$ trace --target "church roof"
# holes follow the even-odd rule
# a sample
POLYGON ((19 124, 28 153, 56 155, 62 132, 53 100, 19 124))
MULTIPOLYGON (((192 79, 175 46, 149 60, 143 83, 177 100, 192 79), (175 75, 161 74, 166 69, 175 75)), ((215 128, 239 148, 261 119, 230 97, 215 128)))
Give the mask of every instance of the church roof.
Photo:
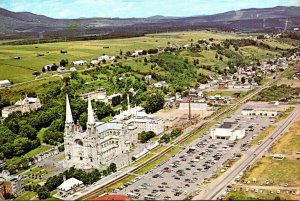
POLYGON ((98 133, 100 133, 104 132, 108 130, 121 130, 123 126, 123 124, 122 123, 114 122, 106 122, 108 123, 98 124, 96 127, 98 133))

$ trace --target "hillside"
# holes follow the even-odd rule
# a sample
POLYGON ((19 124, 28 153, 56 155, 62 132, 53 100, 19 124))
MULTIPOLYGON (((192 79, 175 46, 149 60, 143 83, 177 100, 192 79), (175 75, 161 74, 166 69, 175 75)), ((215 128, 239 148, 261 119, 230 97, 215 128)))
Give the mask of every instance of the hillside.
POLYGON ((103 35, 113 33, 149 33, 160 32, 168 30, 177 30, 215 28, 222 30, 255 31, 274 30, 284 30, 286 19, 290 20, 287 29, 300 26, 300 7, 285 7, 279 6, 272 8, 257 9, 253 8, 227 12, 213 15, 185 17, 179 18, 173 17, 155 16, 147 18, 97 18, 63 19, 54 19, 46 16, 33 14, 28 12, 13 12, 0 8, 0 38, 35 38, 39 37, 52 38, 57 38, 66 36, 75 37, 89 35, 103 35))

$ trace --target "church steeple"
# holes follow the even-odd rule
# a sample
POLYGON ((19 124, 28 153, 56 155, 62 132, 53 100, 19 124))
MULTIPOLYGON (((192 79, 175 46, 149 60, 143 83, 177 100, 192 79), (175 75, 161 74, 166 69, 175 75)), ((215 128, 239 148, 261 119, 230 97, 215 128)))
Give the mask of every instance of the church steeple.
POLYGON ((87 123, 88 125, 92 125, 95 124, 94 112, 93 110, 90 95, 88 98, 88 118, 87 123))
POLYGON ((69 101, 68 94, 66 94, 66 123, 74 123, 71 110, 70 103, 69 101))

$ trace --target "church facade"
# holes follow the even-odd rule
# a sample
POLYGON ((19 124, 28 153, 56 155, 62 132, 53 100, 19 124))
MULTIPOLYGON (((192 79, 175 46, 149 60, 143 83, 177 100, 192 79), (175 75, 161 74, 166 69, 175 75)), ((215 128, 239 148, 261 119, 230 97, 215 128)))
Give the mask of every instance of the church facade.
POLYGON ((136 127, 129 126, 120 121, 112 121, 107 123, 96 121, 94 116, 94 112, 92 107, 91 98, 88 99, 88 114, 87 127, 86 131, 83 131, 80 126, 75 124, 73 120, 71 109, 68 96, 66 98, 66 116, 64 137, 65 157, 66 163, 69 167, 73 166, 84 169, 97 168, 101 169, 109 165, 117 155, 130 151, 132 142, 137 140, 138 131, 136 127))

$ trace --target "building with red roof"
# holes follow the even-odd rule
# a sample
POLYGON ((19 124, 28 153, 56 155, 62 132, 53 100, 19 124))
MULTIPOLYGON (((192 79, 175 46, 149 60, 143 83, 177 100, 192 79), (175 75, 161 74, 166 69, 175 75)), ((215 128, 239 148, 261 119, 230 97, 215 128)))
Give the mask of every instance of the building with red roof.
POLYGON ((111 195, 106 195, 93 199, 93 201, 114 201, 112 200, 117 201, 126 201, 133 200, 132 198, 127 196, 128 195, 123 195, 109 194, 111 195))

